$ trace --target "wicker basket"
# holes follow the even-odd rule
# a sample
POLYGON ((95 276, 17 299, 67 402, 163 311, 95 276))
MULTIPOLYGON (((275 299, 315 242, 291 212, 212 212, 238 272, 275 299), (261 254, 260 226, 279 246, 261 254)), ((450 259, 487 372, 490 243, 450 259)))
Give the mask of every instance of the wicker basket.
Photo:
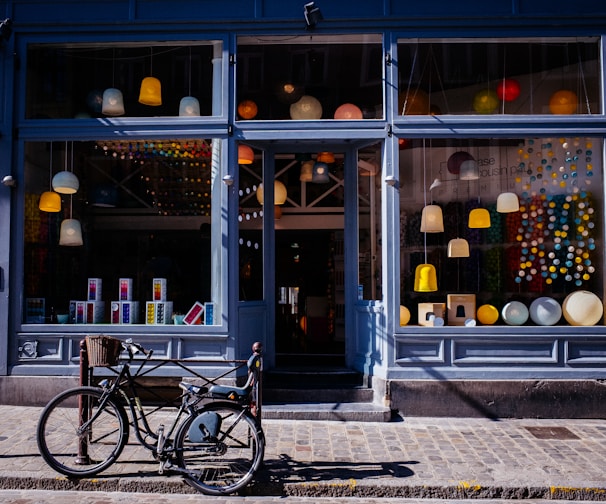
POLYGON ((109 336, 99 335, 101 336, 86 336, 86 345, 88 357, 88 363, 90 367, 106 367, 115 365, 118 363, 119 357, 122 347, 120 340, 109 336))

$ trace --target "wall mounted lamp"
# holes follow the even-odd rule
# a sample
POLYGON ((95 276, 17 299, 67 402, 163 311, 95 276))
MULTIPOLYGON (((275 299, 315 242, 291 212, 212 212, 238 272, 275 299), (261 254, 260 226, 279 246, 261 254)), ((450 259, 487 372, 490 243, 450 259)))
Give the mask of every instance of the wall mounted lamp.
POLYGON ((11 176, 13 175, 7 175, 3 177, 2 182, 3 185, 9 187, 16 187, 17 184, 15 179, 11 176))
POLYGON ((395 176, 391 175, 387 175, 385 178, 385 183, 389 186, 395 187, 398 182, 398 181, 395 176))
POLYGON ((315 2, 311 2, 304 5, 304 15, 306 23, 306 29, 313 29, 317 25, 319 21, 323 20, 323 16, 321 12, 320 8, 315 6, 315 2))

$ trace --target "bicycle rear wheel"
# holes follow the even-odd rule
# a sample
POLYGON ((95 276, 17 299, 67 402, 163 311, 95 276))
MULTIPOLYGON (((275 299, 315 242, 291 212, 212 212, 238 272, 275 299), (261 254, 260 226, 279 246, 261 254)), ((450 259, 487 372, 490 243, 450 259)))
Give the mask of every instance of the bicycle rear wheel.
POLYGON ((180 427, 175 437, 175 444, 177 464, 186 471, 185 478, 189 484, 206 495, 224 495, 234 493, 249 483, 263 460, 265 445, 263 432, 249 413, 236 405, 217 403, 211 403, 200 410, 198 415, 187 418, 180 427), (217 429, 205 437, 200 431, 199 425, 203 414, 214 418, 210 429, 217 429))
POLYGON ((110 398, 101 405, 103 390, 93 387, 79 387, 62 392, 50 401, 41 413, 37 429, 37 442, 40 453, 49 466, 58 472, 69 476, 80 477, 93 475, 102 471, 116 461, 128 439, 128 421, 124 408, 110 398), (83 430, 79 427, 89 422, 83 430))

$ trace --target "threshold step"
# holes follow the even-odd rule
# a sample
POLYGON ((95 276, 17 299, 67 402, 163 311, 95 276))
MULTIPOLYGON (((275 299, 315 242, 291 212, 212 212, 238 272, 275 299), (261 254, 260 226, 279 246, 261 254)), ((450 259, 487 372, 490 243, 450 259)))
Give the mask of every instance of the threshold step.
POLYGON ((272 419, 287 420, 319 420, 342 421, 377 422, 389 422, 392 418, 392 413, 390 408, 371 403, 270 403, 262 405, 262 418, 270 420, 272 419))

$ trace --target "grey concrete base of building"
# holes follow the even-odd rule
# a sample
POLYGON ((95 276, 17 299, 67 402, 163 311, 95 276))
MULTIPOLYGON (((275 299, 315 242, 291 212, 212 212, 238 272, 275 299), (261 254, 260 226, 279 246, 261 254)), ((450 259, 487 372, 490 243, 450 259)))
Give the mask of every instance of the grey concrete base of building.
POLYGON ((519 380, 490 381, 452 380, 447 381, 419 380, 417 381, 394 381, 390 382, 391 406, 403 416, 441 416, 503 418, 606 418, 606 383, 601 380, 519 380))

